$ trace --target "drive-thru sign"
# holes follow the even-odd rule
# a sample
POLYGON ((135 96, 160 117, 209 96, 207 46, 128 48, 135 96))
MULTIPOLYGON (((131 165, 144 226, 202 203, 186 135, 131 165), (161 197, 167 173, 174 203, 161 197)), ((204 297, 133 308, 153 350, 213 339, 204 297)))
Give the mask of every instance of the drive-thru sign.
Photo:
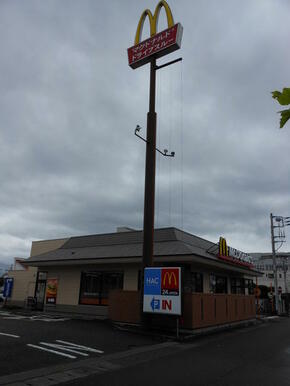
POLYGON ((178 267, 156 267, 152 268, 145 268, 144 275, 144 289, 143 308, 143 312, 176 315, 181 315, 181 269, 178 267))

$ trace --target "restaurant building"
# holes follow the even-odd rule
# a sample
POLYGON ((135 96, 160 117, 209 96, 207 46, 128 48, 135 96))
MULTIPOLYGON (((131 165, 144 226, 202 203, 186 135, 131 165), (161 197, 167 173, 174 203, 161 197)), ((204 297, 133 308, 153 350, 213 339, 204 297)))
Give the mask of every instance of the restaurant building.
MULTIPOLYGON (((91 235, 52 240, 36 241, 32 243, 31 254, 25 263, 29 266, 38 268, 35 293, 38 303, 38 308, 50 312, 64 312, 93 315, 121 322, 132 323, 140 322, 142 254, 143 232, 120 227, 115 233, 91 235)), ((175 228, 154 229, 154 264, 158 267, 182 267, 182 310, 181 323, 186 328, 196 328, 255 318, 254 277, 261 275, 254 267, 249 256, 227 246, 223 237, 217 244, 175 228)))

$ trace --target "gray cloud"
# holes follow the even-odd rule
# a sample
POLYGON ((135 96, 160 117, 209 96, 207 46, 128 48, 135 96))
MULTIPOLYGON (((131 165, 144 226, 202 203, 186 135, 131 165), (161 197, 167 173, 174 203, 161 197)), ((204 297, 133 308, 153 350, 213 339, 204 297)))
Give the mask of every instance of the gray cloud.
MULTIPOLYGON (((72 1, 52 1, 48 2, 9 0, 0 3, 0 40, 1 50, 0 73, 0 150, 1 180, 0 203, 1 211, 0 230, 1 260, 10 262, 13 256, 28 256, 31 240, 62 237, 72 235, 114 231, 117 226, 126 225, 141 229, 143 221, 143 207, 145 147, 133 134, 136 123, 141 125, 145 136, 148 105, 148 66, 133 71, 127 66, 126 48, 133 44, 136 25, 143 8, 155 9, 155 1, 151 0, 144 5, 129 0, 120 2, 72 1)), ((176 226, 214 241, 223 234, 231 246, 247 251, 268 251, 270 247, 269 214, 290 215, 289 198, 289 145, 290 129, 278 130, 278 105, 272 100, 270 91, 287 86, 290 58, 286 43, 290 30, 288 19, 290 7, 288 3, 274 0, 250 1, 209 0, 192 2, 180 0, 170 4, 176 20, 182 22, 184 28, 183 49, 170 57, 183 56, 183 62, 159 71, 157 83, 158 147, 177 151, 175 159, 157 158, 156 201, 156 226, 176 226)), ((160 28, 165 27, 165 16, 160 16, 160 28)), ((148 34, 148 25, 142 33, 148 34)))

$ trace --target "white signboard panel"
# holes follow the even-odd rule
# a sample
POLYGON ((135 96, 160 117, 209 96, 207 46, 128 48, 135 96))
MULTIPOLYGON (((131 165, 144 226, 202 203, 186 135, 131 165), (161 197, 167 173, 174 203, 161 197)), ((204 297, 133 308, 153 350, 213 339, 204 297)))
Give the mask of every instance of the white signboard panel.
POLYGON ((181 267, 161 267, 159 268, 155 267, 153 268, 146 268, 144 272, 144 289, 143 308, 143 312, 163 314, 181 315, 181 267))

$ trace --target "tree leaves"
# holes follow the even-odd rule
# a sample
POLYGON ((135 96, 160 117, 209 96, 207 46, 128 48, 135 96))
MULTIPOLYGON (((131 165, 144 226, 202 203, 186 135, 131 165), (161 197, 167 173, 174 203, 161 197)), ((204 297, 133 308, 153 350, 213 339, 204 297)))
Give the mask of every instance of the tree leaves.
MULTIPOLYGON (((278 91, 273 91, 272 93, 272 97, 277 100, 280 105, 289 105, 290 103, 290 88, 283 88, 283 89, 282 93, 278 91)), ((280 128, 284 128, 283 127, 285 124, 290 118, 290 109, 279 111, 280 115, 281 113, 280 124, 280 128)))
POLYGON ((284 128, 283 127, 285 124, 290 118, 290 109, 286 109, 286 110, 279 111, 280 115, 281 113, 280 124, 280 128, 284 128))

